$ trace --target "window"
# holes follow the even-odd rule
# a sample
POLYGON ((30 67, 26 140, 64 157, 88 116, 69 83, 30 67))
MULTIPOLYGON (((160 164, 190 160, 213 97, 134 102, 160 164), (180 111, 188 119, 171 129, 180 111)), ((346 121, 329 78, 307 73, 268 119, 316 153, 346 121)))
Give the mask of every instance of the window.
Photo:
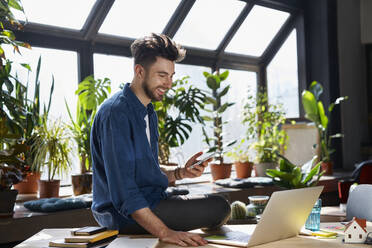
POLYGON ((161 33, 180 2, 180 0, 170 0, 154 1, 142 0, 130 1, 118 0, 120 1, 115 1, 110 11, 102 25, 99 31, 101 33, 110 34, 120 36, 135 38, 141 37, 152 32, 161 33))
MULTIPOLYGON (((4 47, 7 58, 13 61, 12 66, 13 75, 17 74, 20 82, 26 84, 29 79, 28 96, 29 99, 33 99, 34 93, 34 87, 36 68, 39 56, 41 56, 41 66, 39 79, 40 83, 40 97, 41 109, 43 109, 43 105, 48 103, 52 81, 52 76, 54 76, 54 91, 49 114, 49 118, 56 119, 60 118, 64 123, 69 123, 70 121, 65 105, 65 99, 70 108, 72 116, 75 116, 76 110, 77 97, 74 92, 77 88, 78 83, 77 68, 77 53, 72 51, 61 50, 33 47, 32 50, 23 48, 20 48, 22 55, 13 52, 12 48, 8 46, 4 47), (30 64, 32 71, 28 75, 27 70, 19 65, 21 63, 26 63, 30 64)), ((79 164, 77 155, 73 154, 72 161, 72 173, 79 173, 79 164)), ((63 175, 61 184, 65 184, 70 182, 70 178, 63 175)), ((46 175, 42 175, 43 180, 46 175)))
POLYGON ((273 59, 267 68, 267 72, 268 94, 269 102, 275 104, 282 103, 285 111, 286 111, 286 117, 291 118, 299 118, 299 99, 298 78, 297 55, 296 30, 293 30, 287 39, 273 59))
POLYGON ((94 75, 95 79, 102 79, 106 77, 111 80, 111 95, 112 95, 121 89, 118 87, 123 83, 131 82, 133 78, 133 59, 126 57, 120 56, 116 56, 100 54, 94 54, 94 75))
POLYGON ((228 52, 248 55, 255 56, 261 56, 261 55, 287 19, 289 15, 288 13, 264 7, 255 5, 239 29, 230 42, 225 51, 228 52))
POLYGON ((244 7, 245 3, 243 1, 229 0, 221 0, 217 1, 213 0, 199 0, 194 3, 192 8, 173 39, 183 45, 215 50, 220 43, 229 29, 232 25, 239 14, 244 7))
MULTIPOLYGON (((235 104, 227 109, 222 115, 223 121, 228 121, 228 123, 223 126, 225 135, 223 138, 224 144, 228 144, 230 142, 234 140, 240 140, 246 136, 246 129, 242 123, 242 111, 246 100, 248 96, 256 96, 256 83, 257 81, 255 72, 242 71, 238 70, 229 70, 229 75, 226 81, 226 85, 231 85, 228 94, 224 97, 223 102, 234 102, 235 104)), ((229 158, 225 157, 226 162, 231 162, 229 158)), ((226 71, 225 69, 221 69, 220 72, 226 71)))
POLYGON ((359 234, 359 238, 362 239, 362 234, 359 234))
MULTIPOLYGON (((205 145, 203 141, 202 128, 201 130, 202 124, 195 124, 189 138, 181 147, 177 148, 171 148, 171 156, 172 154, 171 161, 174 162, 179 162, 183 165, 187 160, 189 158, 196 153, 205 149, 205 145), (176 156, 177 152, 178 154, 182 153, 183 159, 179 159, 184 161, 178 161, 176 156)), ((189 80, 188 80, 190 84, 203 90, 207 90, 208 89, 205 82, 205 78, 203 75, 203 71, 211 72, 211 69, 207 67, 187 65, 181 64, 176 64, 175 69, 176 75, 175 73, 174 79, 183 78, 181 77, 190 76, 189 80)))
POLYGON ((351 234, 348 234, 348 238, 351 239, 352 235, 351 237, 351 234))
MULTIPOLYGON (((36 23, 51 25, 74 29, 81 29, 91 10, 96 0, 91 0, 77 1, 73 0, 55 1, 33 0, 21 0, 28 21, 36 23)), ((15 11, 15 18, 25 21, 25 15, 19 11, 15 11)))

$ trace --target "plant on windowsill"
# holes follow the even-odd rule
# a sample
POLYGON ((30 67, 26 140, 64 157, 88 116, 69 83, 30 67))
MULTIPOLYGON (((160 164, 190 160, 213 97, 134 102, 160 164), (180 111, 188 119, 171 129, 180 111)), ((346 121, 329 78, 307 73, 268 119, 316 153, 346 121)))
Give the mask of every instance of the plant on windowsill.
POLYGON ((237 179, 238 178, 247 178, 251 176, 251 172, 253 167, 253 163, 251 161, 249 151, 249 147, 245 138, 243 138, 238 145, 235 145, 232 150, 226 153, 227 156, 231 158, 234 162, 236 174, 237 179))
POLYGON ((31 151, 34 157, 34 160, 32 165, 34 169, 39 170, 42 168, 47 172, 47 180, 39 180, 39 194, 40 198, 59 197, 59 192, 60 180, 55 179, 55 175, 60 177, 70 169, 70 158, 72 147, 70 140, 71 135, 67 126, 59 120, 53 121, 48 121, 44 115, 42 125, 36 128, 36 135, 33 143, 31 147, 31 151))
MULTIPOLYGON (((27 91, 30 84, 29 79, 25 86, 19 82, 17 78, 15 78, 16 88, 15 95, 17 100, 26 111, 22 112, 18 112, 17 119, 24 131, 23 137, 23 142, 29 147, 31 146, 34 140, 36 127, 41 126, 43 121, 43 115, 47 118, 50 109, 51 101, 54 89, 54 78, 52 75, 52 80, 50 92, 48 105, 43 107, 43 114, 40 110, 40 83, 39 78, 41 63, 41 55, 38 60, 36 71, 35 80, 33 84, 34 86, 34 96, 33 100, 28 99, 27 91)), ((25 176, 23 181, 14 185, 14 189, 17 189, 20 194, 36 194, 38 191, 38 182, 42 172, 32 167, 33 156, 29 148, 25 154, 25 161, 27 165, 24 172, 25 176)), ((31 70, 30 66, 23 64, 29 73, 31 70)))
POLYGON ((22 129, 15 121, 11 119, 5 111, 2 101, 6 95, 7 100, 12 100, 13 104, 17 102, 8 92, 1 90, 0 103, 0 165, 0 216, 12 216, 15 202, 18 191, 15 189, 11 190, 11 186, 23 180, 23 176, 22 172, 25 168, 24 155, 27 150, 27 146, 22 141, 22 129))
POLYGON ((305 112, 305 117, 309 120, 315 123, 318 131, 320 142, 320 160, 322 161, 321 168, 325 171, 325 175, 332 175, 333 171, 333 163, 331 160, 330 155, 335 151, 332 147, 331 141, 335 138, 341 138, 343 135, 339 133, 331 135, 329 133, 328 127, 330 120, 330 115, 335 106, 348 99, 348 96, 337 98, 328 108, 328 116, 324 109, 324 105, 320 99, 320 97, 323 92, 323 88, 321 84, 315 81, 313 81, 309 87, 309 89, 302 92, 302 102, 305 112))
POLYGON ((257 176, 266 176, 266 170, 276 168, 278 158, 277 154, 286 149, 286 143, 288 138, 286 132, 281 127, 286 121, 285 113, 281 104, 269 104, 266 90, 261 89, 256 98, 250 97, 244 107, 243 114, 244 115, 243 124, 247 125, 247 139, 255 141, 249 146, 255 150, 256 154, 254 169, 257 176))
POLYGON ((172 87, 163 97, 162 101, 153 102, 155 111, 157 113, 159 129, 159 163, 162 165, 172 165, 176 166, 177 164, 169 162, 170 152, 170 148, 179 147, 188 139, 192 129, 192 124, 199 123, 203 123, 203 119, 201 118, 199 109, 204 107, 205 94, 200 90, 192 86, 188 81, 189 75, 173 82, 172 87))
POLYGON ((66 108, 71 122, 68 126, 77 145, 79 158, 80 158, 80 164, 81 174, 76 175, 72 175, 72 182, 74 195, 79 195, 89 193, 92 191, 92 175, 91 170, 92 162, 90 146, 90 136, 91 130, 96 113, 100 104, 107 98, 111 91, 111 81, 107 78, 95 80, 93 76, 89 76, 79 83, 78 88, 75 93, 78 97, 76 115, 75 121, 72 116, 71 112, 66 101, 65 102, 66 108))
POLYGON ((15 184, 24 179, 22 173, 25 169, 25 165, 24 158, 27 147, 22 139, 24 131, 19 121, 21 115, 28 115, 27 111, 13 94, 15 86, 14 79, 10 74, 11 66, 11 61, 7 59, 3 48, 3 44, 11 45, 19 54, 19 46, 30 48, 29 44, 23 42, 17 41, 13 32, 4 28, 4 22, 8 23, 15 29, 21 29, 22 25, 15 19, 12 11, 14 9, 24 12, 19 0, 14 0, 10 1, 2 1, 0 11, 0 100, 0 204, 0 216, 12 216, 15 202, 18 191, 10 188, 15 184))
POLYGON ((202 129, 204 137, 204 141, 207 145, 209 149, 208 152, 217 152, 218 155, 214 158, 214 163, 210 164, 211 171, 213 180, 216 180, 225 178, 229 178, 231 173, 231 164, 224 163, 223 155, 225 154, 226 148, 231 146, 237 142, 233 141, 223 146, 223 125, 227 124, 227 121, 223 122, 222 119, 222 115, 228 108, 234 104, 227 102, 223 103, 222 99, 228 92, 230 88, 230 85, 223 87, 222 82, 226 80, 229 74, 229 70, 227 70, 220 74, 218 71, 212 74, 207 72, 203 72, 203 74, 206 79, 206 83, 210 91, 206 97, 206 105, 211 107, 211 109, 203 108, 211 115, 203 116, 204 121, 210 122, 214 123, 211 126, 213 132, 213 136, 209 136, 204 126, 202 129))

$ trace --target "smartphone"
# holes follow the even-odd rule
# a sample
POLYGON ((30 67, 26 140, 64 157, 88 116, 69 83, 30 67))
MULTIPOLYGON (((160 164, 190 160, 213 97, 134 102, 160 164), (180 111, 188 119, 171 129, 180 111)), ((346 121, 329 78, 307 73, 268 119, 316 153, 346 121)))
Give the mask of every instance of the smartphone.
POLYGON ((214 152, 210 154, 206 157, 200 160, 189 167, 189 168, 193 169, 194 167, 194 166, 202 164, 204 162, 209 159, 214 157, 214 156, 218 154, 217 152, 214 152))

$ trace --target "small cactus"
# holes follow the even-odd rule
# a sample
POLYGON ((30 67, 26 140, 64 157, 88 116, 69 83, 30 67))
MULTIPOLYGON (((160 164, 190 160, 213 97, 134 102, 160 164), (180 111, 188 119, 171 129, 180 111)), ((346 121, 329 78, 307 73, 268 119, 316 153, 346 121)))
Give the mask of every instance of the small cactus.
POLYGON ((240 201, 234 201, 231 205, 231 219, 245 219, 247 214, 246 206, 245 203, 244 203, 240 201))

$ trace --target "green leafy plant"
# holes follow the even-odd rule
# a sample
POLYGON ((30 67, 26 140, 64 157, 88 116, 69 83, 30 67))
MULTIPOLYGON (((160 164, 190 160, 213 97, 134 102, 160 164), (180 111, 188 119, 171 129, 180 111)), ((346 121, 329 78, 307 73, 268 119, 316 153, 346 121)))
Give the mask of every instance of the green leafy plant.
POLYGON ((203 74, 206 79, 206 83, 208 87, 211 91, 207 93, 206 100, 206 105, 211 107, 211 109, 205 108, 204 110, 211 114, 209 115, 203 116, 204 121, 212 122, 211 128, 213 129, 213 135, 211 138, 208 134, 204 126, 203 128, 204 142, 208 145, 209 149, 208 152, 217 152, 218 154, 215 159, 221 164, 223 164, 223 155, 225 152, 226 148, 231 146, 236 143, 236 141, 232 141, 226 145, 223 144, 223 125, 227 124, 227 121, 222 122, 222 115, 228 108, 234 104, 227 102, 223 103, 222 99, 228 92, 231 86, 222 87, 222 82, 226 80, 229 74, 229 70, 227 70, 220 74, 218 71, 213 74, 207 72, 203 72, 203 74))
POLYGON ((249 147, 245 138, 244 138, 240 140, 240 142, 236 145, 234 146, 232 150, 226 153, 227 156, 231 158, 235 162, 242 162, 242 163, 251 161, 249 151, 249 147))
POLYGON ((0 191, 9 190, 11 189, 12 185, 22 181, 23 177, 23 171, 25 166, 24 155, 27 150, 27 146, 21 143, 17 143, 21 136, 19 133, 15 133, 12 131, 17 129, 14 122, 8 122, 7 119, 8 118, 2 110, 0 110, 0 140, 2 145, 2 149, 0 151, 0 191))
POLYGON ((243 124, 247 125, 247 140, 254 140, 250 147, 256 150, 256 163, 277 162, 278 156, 276 155, 286 148, 286 144, 288 137, 285 131, 281 127, 286 121, 285 113, 281 104, 270 104, 268 101, 267 93, 261 93, 266 91, 260 91, 262 92, 257 94, 257 98, 250 97, 244 107, 243 114, 244 117, 243 124))
POLYGON ((19 49, 18 46, 29 47, 31 46, 27 43, 16 41, 14 33, 10 30, 4 28, 4 22, 8 23, 14 28, 19 29, 23 27, 14 17, 12 10, 16 9, 24 12, 19 0, 13 0, 4 1, 0 1, 0 190, 10 190, 11 186, 22 180, 22 171, 25 165, 24 158, 24 154, 28 147, 21 141, 24 131, 17 118, 26 111, 20 102, 13 94, 15 88, 14 79, 10 74, 11 68, 11 61, 7 60, 2 45, 7 44, 13 46, 14 50, 19 53, 19 49))
MULTIPOLYGON (((20 105, 25 111, 18 111, 13 114, 23 130, 23 141, 27 146, 31 146, 35 137, 35 128, 41 126, 43 123, 43 118, 48 118, 52 98, 54 90, 54 77, 52 74, 52 81, 50 91, 48 104, 43 106, 43 112, 41 112, 40 95, 40 86, 41 84, 39 78, 42 60, 40 55, 36 69, 35 76, 35 81, 33 82, 34 88, 34 93, 33 100, 28 99, 27 89, 31 83, 29 79, 29 74, 32 68, 27 64, 23 64, 28 71, 28 79, 25 87, 18 79, 16 75, 15 79, 16 89, 15 94, 17 101, 20 105)), ((25 160, 28 165, 32 165, 33 158, 32 154, 29 148, 25 155, 25 160)), ((29 166, 26 166, 27 172, 33 167, 29 166)))
POLYGON ((317 128, 320 139, 320 159, 324 162, 330 162, 330 155, 335 151, 332 147, 331 143, 332 139, 342 137, 342 134, 340 133, 329 135, 328 126, 330 121, 330 117, 328 117, 334 108, 334 107, 349 98, 346 96, 337 98, 328 108, 328 116, 324 108, 324 105, 320 98, 323 92, 323 88, 321 84, 315 81, 313 81, 309 87, 309 89, 302 92, 302 101, 303 107, 305 111, 305 117, 314 123, 317 128))
POLYGON ((65 103, 70 119, 71 123, 68 127, 72 132, 73 137, 77 144, 81 165, 81 174, 91 170, 92 163, 90 147, 90 134, 94 119, 99 105, 107 98, 111 91, 111 81, 107 78, 95 80, 93 76, 89 76, 79 83, 78 89, 74 92, 78 97, 76 116, 75 121, 72 116, 66 100, 65 103))
POLYGON ((43 119, 43 125, 39 126, 36 130, 37 134, 31 147, 31 151, 34 156, 34 160, 32 166, 37 167, 36 170, 39 171, 42 169, 40 167, 47 169, 48 177, 48 181, 53 181, 56 174, 61 176, 63 172, 67 172, 70 167, 70 156, 72 149, 70 141, 70 135, 68 127, 59 120, 53 121, 49 121, 49 123, 45 117, 43 119))
MULTIPOLYGON (((283 188, 292 189, 308 187, 316 186, 324 172, 320 172, 320 163, 317 163, 308 173, 303 171, 301 168, 295 165, 282 155, 278 154, 279 160, 279 169, 268 169, 266 172, 267 175, 273 178, 274 183, 283 188)), ((317 158, 316 159, 316 155, 309 163, 313 165, 317 158)))
POLYGON ((158 117, 159 133, 159 158, 160 164, 169 164, 170 148, 174 147, 178 147, 183 144, 188 139, 192 130, 191 123, 203 123, 203 120, 200 116, 199 108, 203 108, 204 104, 205 94, 200 90, 192 86, 189 81, 189 77, 187 76, 173 82, 172 87, 163 97, 162 101, 153 102, 155 111, 156 111, 158 117))

